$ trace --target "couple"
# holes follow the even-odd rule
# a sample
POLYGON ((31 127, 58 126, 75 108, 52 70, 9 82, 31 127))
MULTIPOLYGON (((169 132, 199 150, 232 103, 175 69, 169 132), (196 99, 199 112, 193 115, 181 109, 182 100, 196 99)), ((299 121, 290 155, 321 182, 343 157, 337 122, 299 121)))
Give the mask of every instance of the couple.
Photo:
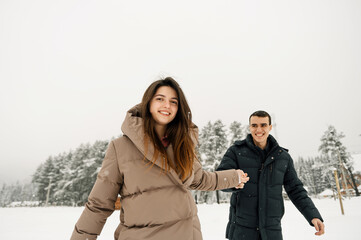
POLYGON ((202 240, 200 223, 197 214, 197 208, 189 189, 209 191, 225 189, 232 192, 229 222, 226 231, 226 237, 233 240, 282 239, 280 222, 284 212, 282 193, 283 185, 290 198, 306 219, 316 230, 316 235, 323 235, 324 225, 321 216, 296 175, 292 160, 286 149, 279 146, 276 141, 269 133, 272 128, 270 115, 262 110, 252 114, 249 119, 250 133, 244 141, 236 141, 226 152, 217 172, 207 172, 203 170, 197 158, 196 148, 198 131, 192 120, 191 111, 181 88, 173 78, 167 78, 153 82, 144 93, 141 103, 128 111, 122 126, 123 136, 110 142, 100 170, 83 212, 75 226, 71 240, 94 240, 100 234, 107 218, 112 214, 118 193, 121 197, 120 223, 114 234, 114 240, 202 240))

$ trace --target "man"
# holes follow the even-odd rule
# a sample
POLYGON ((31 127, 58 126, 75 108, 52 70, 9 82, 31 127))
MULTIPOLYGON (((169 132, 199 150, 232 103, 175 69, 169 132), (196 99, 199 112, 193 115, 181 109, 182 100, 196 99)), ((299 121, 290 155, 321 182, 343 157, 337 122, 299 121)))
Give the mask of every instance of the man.
POLYGON ((293 203, 304 216, 311 226, 316 229, 315 235, 322 235, 324 231, 323 219, 304 188, 302 183, 297 176, 292 159, 288 153, 288 150, 280 147, 275 139, 269 133, 272 128, 270 115, 264 111, 257 111, 249 117, 249 128, 251 133, 247 136, 245 140, 237 141, 228 149, 221 162, 217 170, 236 169, 242 169, 249 177, 249 181, 245 185, 243 189, 230 189, 224 190, 233 192, 230 203, 230 211, 229 220, 226 231, 226 238, 233 240, 282 240, 281 219, 284 213, 284 205, 282 193, 282 185, 293 203))

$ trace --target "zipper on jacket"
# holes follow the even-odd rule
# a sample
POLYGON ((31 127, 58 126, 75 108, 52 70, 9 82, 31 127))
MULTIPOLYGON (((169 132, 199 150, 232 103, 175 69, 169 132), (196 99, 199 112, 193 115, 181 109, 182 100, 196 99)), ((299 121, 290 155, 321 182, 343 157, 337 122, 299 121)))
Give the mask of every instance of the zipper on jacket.
POLYGON ((269 169, 270 167, 269 176, 269 182, 271 186, 273 183, 273 177, 274 179, 273 174, 273 170, 274 162, 271 163, 269 169))
POLYGON ((261 168, 259 171, 262 172, 264 168, 264 163, 262 163, 261 168))

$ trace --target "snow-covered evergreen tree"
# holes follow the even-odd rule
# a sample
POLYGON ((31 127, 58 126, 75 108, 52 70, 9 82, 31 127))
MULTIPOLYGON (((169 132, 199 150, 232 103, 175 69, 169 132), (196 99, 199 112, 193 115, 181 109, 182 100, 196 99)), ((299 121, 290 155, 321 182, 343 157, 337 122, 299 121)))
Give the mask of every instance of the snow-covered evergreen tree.
POLYGON ((67 182, 67 173, 70 167, 72 156, 72 151, 68 152, 70 153, 64 153, 57 155, 59 156, 54 157, 54 164, 57 170, 57 173, 55 179, 56 185, 54 188, 54 193, 53 198, 57 205, 70 205, 71 201, 71 199, 70 195, 64 187, 67 182))
POLYGON ((11 204, 12 203, 17 202, 19 206, 20 205, 26 206, 28 200, 29 201, 36 201, 36 189, 34 184, 30 183, 21 183, 17 180, 16 184, 12 184, 8 185, 4 183, 0 191, 0 207, 5 207, 11 204))
POLYGON ((200 151, 204 169, 210 171, 214 171, 218 166, 227 148, 227 138, 226 134, 225 127, 221 120, 217 120, 213 125, 210 121, 202 130, 199 138, 200 146, 199 151, 200 151))
POLYGON ((244 132, 245 130, 241 123, 236 121, 234 121, 230 124, 229 128, 230 138, 229 142, 229 146, 231 146, 235 141, 244 139, 246 135, 244 132))
POLYGON ((17 201, 20 201, 21 193, 21 187, 18 181, 16 184, 7 185, 4 183, 1 190, 0 201, 0 206, 4 207, 8 205, 9 203, 17 201))
MULTIPOLYGON (((342 132, 338 133, 334 126, 329 126, 325 132, 321 139, 321 144, 319 150, 328 160, 329 165, 331 165, 338 170, 339 176, 343 176, 347 182, 346 184, 350 184, 356 193, 356 197, 360 195, 356 185, 355 180, 353 173, 353 162, 351 156, 349 152, 347 152, 346 147, 342 144, 341 139, 346 136, 342 132)), ((341 183, 345 181, 340 180, 341 183)))
POLYGON ((312 195, 316 195, 322 192, 327 187, 329 187, 329 182, 327 177, 323 172, 323 166, 321 157, 312 158, 308 158, 306 161, 304 158, 300 157, 295 163, 295 167, 300 179, 307 188, 310 194, 312 195))
MULTIPOLYGON (((210 121, 201 131, 199 138, 199 150, 203 167, 206 171, 214 171, 218 167, 223 156, 227 148, 227 137, 225 127, 221 120, 216 120, 213 125, 210 121)), ((199 199, 205 202, 214 202, 214 194, 211 192, 201 192, 199 199)), ((218 204, 219 202, 220 192, 216 191, 216 197, 218 204)))
POLYGON ((48 199, 49 203, 55 205, 83 205, 86 201, 96 179, 97 173, 99 172, 109 141, 96 141, 93 145, 87 144, 82 144, 76 149, 67 153, 62 153, 55 157, 51 156, 46 161, 38 167, 33 176, 32 182, 36 184, 37 188, 37 192, 36 197, 44 203, 48 199))
POLYGON ((65 180, 66 180, 64 187, 66 191, 71 196, 69 196, 73 205, 82 205, 86 200, 87 196, 89 193, 89 188, 88 183, 89 173, 87 170, 87 166, 86 164, 89 159, 91 159, 90 152, 90 144, 82 144, 73 152, 71 161, 67 173, 65 180))
POLYGON ((0 207, 5 207, 6 203, 6 196, 7 198, 6 193, 7 195, 6 189, 6 185, 4 182, 3 184, 0 191, 0 207))
POLYGON ((57 190, 55 196, 65 204, 78 205, 83 205, 87 200, 89 194, 95 182, 98 171, 99 172, 109 141, 96 141, 93 145, 85 144, 80 145, 75 151, 63 156, 63 162, 67 163, 63 170, 63 179, 59 181, 59 185, 57 190))
POLYGON ((56 184, 55 180, 56 172, 57 171, 54 166, 53 159, 54 158, 50 157, 45 161, 45 163, 40 165, 33 176, 32 182, 37 184, 37 195, 40 201, 45 202, 49 199, 51 203, 54 187, 56 184))

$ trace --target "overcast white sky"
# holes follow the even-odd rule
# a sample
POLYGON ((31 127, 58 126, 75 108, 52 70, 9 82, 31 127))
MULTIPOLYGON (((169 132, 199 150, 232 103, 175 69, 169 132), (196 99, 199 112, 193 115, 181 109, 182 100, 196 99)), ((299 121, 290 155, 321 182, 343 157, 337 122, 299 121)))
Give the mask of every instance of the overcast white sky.
POLYGON ((173 76, 181 85, 187 97, 193 112, 194 122, 201 128, 209 121, 220 119, 226 124, 236 120, 246 124, 250 113, 262 108, 275 116, 277 137, 281 145, 289 149, 295 160, 300 156, 317 156, 321 136, 330 123, 345 134, 344 143, 351 152, 361 152, 361 1, 318 0, 294 1, 290 0, 256 1, 225 0, 171 1, 119 1, 64 0, 60 1, 36 0, 0 0, 0 182, 29 179, 36 167, 48 157, 77 147, 82 143, 108 139, 121 133, 120 127, 127 110, 140 101, 146 87, 160 76, 173 76))

